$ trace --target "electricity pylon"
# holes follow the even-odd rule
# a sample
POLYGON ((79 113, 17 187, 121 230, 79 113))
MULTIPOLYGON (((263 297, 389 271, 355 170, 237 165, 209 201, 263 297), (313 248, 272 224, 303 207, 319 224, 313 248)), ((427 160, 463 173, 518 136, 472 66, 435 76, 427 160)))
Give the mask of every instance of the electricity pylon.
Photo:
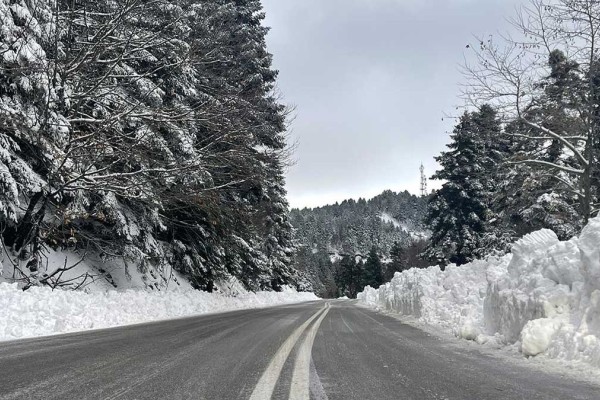
POLYGON ((422 163, 421 164, 420 168, 421 178, 421 187, 420 185, 421 196, 427 196, 427 179, 425 173, 425 169, 422 163))

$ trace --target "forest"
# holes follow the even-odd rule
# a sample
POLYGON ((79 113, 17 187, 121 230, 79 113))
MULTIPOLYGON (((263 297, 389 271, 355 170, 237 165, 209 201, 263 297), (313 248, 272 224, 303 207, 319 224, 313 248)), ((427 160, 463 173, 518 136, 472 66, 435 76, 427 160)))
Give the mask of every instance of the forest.
POLYGON ((294 267, 304 274, 317 294, 324 297, 355 296, 358 290, 367 285, 377 286, 385 280, 389 280, 395 271, 401 271, 410 267, 427 266, 426 262, 418 257, 427 243, 428 234, 424 221, 428 197, 415 196, 406 191, 397 193, 389 189, 371 199, 345 200, 340 203, 317 208, 291 209, 290 221, 294 228, 297 248, 293 261, 294 267))
POLYGON ((530 0, 512 20, 511 34, 486 36, 466 46, 459 110, 447 149, 436 158, 440 168, 431 178, 442 182, 442 188, 425 197, 387 191, 371 200, 359 199, 313 209, 289 210, 284 177, 290 158, 287 135, 290 112, 277 89, 277 76, 265 40, 267 32, 260 0, 82 2, 14 1, 0 0, 0 228, 4 255, 11 264, 9 279, 27 288, 37 285, 79 287, 88 275, 62 283, 58 279, 71 265, 49 272, 47 258, 50 250, 97 256, 106 261, 119 259, 142 273, 162 274, 174 269, 187 277, 197 289, 214 291, 216 282, 233 277, 250 290, 279 290, 286 285, 328 296, 353 295, 365 283, 379 284, 405 268, 466 263, 485 256, 505 254, 516 239, 541 228, 553 229, 562 240, 578 234, 591 217, 597 216, 600 192, 600 67, 597 34, 600 29, 600 6, 596 2, 559 0, 549 5, 541 0, 530 0))
MULTIPOLYGON (((600 201, 600 72, 597 34, 600 30, 600 6, 597 2, 561 0, 549 4, 541 0, 527 1, 511 21, 510 33, 485 36, 466 46, 459 106, 457 116, 448 116, 456 121, 446 151, 435 157, 440 169, 430 178, 441 182, 442 186, 427 198, 422 220, 416 219, 422 225, 426 240, 410 266, 438 265, 443 269, 450 264, 462 265, 477 259, 506 254, 515 241, 525 235, 543 228, 552 229, 562 241, 578 235, 590 219, 598 214, 600 201)), ((388 271, 385 265, 392 260, 390 241, 382 243, 373 234, 372 241, 384 263, 380 273, 388 271)), ((355 240, 356 232, 347 232, 335 222, 339 217, 334 215, 320 226, 339 226, 335 233, 355 240)), ((353 276, 355 260, 336 261, 347 266, 338 276, 353 276)), ((355 295, 354 285, 358 278, 347 278, 340 292, 355 295)), ((326 244, 331 241, 314 229, 308 242, 326 244)), ((346 245, 346 254, 366 254, 365 246, 346 245)), ((334 281, 336 267, 324 281, 334 281)), ((321 257, 316 263, 327 265, 328 260, 321 257)), ((392 215, 397 218, 407 215, 405 211, 392 215)), ((314 257, 320 253, 315 251, 302 259, 314 257)), ((301 236, 305 234, 305 225, 300 225, 301 236)), ((324 211, 312 211, 316 216, 324 211)), ((366 222, 362 229, 370 230, 366 222)))
MULTIPOLYGON (((303 280, 290 265, 294 249, 283 175, 288 153, 286 142, 287 108, 281 103, 275 85, 277 76, 265 43, 264 14, 259 0, 143 1, 138 0, 79 2, 64 1, 0 1, 0 222, 4 251, 13 268, 10 278, 26 288, 36 285, 62 286, 54 279, 59 271, 46 271, 48 251, 74 251, 81 255, 94 254, 107 261, 121 258, 143 273, 149 269, 162 273, 171 267, 188 277, 195 288, 211 291, 219 278, 236 277, 249 289, 279 290, 283 284, 301 287, 303 280)), ((72 281, 63 287, 81 286, 72 281)))
POLYGON ((575 236, 599 210, 600 180, 598 165, 600 158, 600 61, 596 34, 600 27, 600 6, 597 2, 561 0, 550 4, 540 0, 530 0, 511 21, 513 30, 510 34, 485 37, 467 47, 467 60, 462 69, 464 80, 461 93, 467 109, 457 120, 448 149, 436 158, 441 168, 432 178, 445 181, 429 202, 426 221, 432 232, 431 243, 424 254, 427 259, 442 265, 450 263, 463 264, 490 254, 506 253, 510 243, 526 234, 542 228, 552 229, 562 240, 575 236))

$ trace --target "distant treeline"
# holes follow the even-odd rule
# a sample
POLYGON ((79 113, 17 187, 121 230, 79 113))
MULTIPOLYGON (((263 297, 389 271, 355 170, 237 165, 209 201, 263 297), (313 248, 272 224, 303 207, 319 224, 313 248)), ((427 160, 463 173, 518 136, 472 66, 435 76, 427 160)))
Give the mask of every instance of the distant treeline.
POLYGON ((424 220, 427 202, 427 198, 414 196, 407 192, 396 193, 388 190, 370 200, 346 200, 337 204, 311 209, 292 209, 290 219, 295 229, 298 248, 294 260, 295 267, 306 275, 319 296, 334 297, 346 295, 355 297, 357 288, 364 283, 377 286, 381 280, 372 276, 385 278, 392 276, 394 271, 400 271, 411 266, 423 266, 424 262, 416 257, 425 246, 427 235, 424 220), (364 278, 364 270, 370 278, 364 278))

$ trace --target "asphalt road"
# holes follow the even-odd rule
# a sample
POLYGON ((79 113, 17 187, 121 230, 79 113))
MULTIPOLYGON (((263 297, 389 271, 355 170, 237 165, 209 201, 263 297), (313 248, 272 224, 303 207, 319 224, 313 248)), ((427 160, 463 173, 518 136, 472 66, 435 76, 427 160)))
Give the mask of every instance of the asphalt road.
POLYGON ((321 301, 273 308, 234 312, 58 336, 0 343, 0 399, 252 399, 378 399, 600 399, 600 387, 537 371, 444 341, 390 317, 356 306, 350 301, 321 301))

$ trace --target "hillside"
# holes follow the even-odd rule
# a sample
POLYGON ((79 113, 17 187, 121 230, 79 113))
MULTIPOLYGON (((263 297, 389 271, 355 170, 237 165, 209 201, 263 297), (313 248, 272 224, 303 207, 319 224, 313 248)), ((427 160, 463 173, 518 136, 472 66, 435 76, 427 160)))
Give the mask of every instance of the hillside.
POLYGON ((295 268, 306 273, 316 292, 322 295, 327 295, 326 285, 334 279, 334 263, 346 255, 353 255, 363 258, 374 245, 383 260, 389 260, 390 251, 395 242, 405 246, 427 237, 427 232, 423 222, 428 198, 415 196, 406 191, 398 193, 388 190, 371 199, 346 200, 339 204, 329 205, 317 208, 293 209, 290 214, 290 221, 295 230, 298 249, 295 259, 295 268))
POLYGON ((235 278, 250 290, 280 290, 286 285, 301 286, 301 278, 289 267, 293 250, 283 172, 286 154, 286 108, 274 94, 277 74, 266 47, 264 14, 259 0, 190 3, 166 0, 155 2, 116 2, 104 1, 67 4, 46 1, 17 3, 0 0, 0 237, 5 253, 0 266, 0 278, 27 288, 34 286, 82 288, 90 282, 90 276, 119 287, 117 276, 129 277, 135 268, 145 280, 140 284, 125 282, 124 286, 157 287, 170 280, 175 270, 197 289, 214 291, 220 281, 235 278), (91 269, 66 281, 63 269, 77 270, 68 263, 52 263, 52 257, 64 260, 67 252, 90 261, 91 269), (120 271, 108 272, 110 266, 121 266, 120 271))

